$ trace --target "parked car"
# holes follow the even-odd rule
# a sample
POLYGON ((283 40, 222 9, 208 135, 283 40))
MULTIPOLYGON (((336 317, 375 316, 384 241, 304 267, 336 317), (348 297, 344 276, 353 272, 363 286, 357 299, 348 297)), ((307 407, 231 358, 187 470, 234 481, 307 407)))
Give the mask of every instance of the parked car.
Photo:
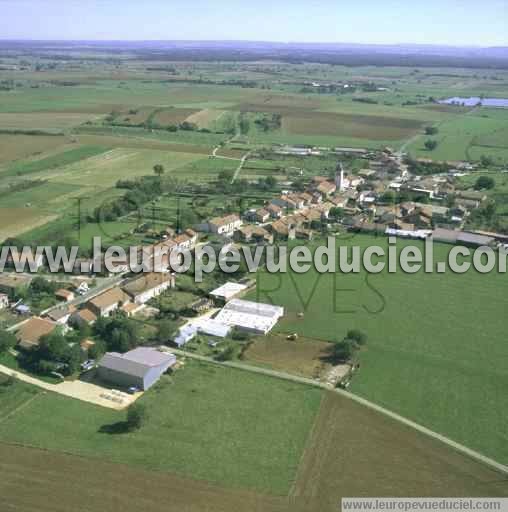
POLYGON ((81 367, 82 371, 88 371, 94 368, 96 364, 95 360, 88 360, 81 364, 81 367))
POLYGON ((134 386, 130 387, 127 389, 128 393, 132 395, 137 393, 141 391, 138 387, 134 386))

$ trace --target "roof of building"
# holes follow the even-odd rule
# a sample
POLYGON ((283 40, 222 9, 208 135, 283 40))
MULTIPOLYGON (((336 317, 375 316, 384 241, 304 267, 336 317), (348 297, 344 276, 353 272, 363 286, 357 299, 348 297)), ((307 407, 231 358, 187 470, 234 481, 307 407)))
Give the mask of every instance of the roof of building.
POLYGON ((331 193, 336 190, 336 185, 333 183, 327 181, 323 181, 318 185, 317 189, 319 192, 328 194, 331 193))
POLYGON ((113 352, 105 354, 99 363, 99 367, 107 368, 118 372, 127 374, 142 378, 147 374, 150 369, 167 365, 170 365, 176 361, 176 357, 172 354, 164 353, 152 348, 143 347, 139 347, 131 351, 123 354, 113 352))
POLYGON ((432 237, 434 240, 452 243, 456 243, 460 233, 461 232, 442 228, 436 228, 433 232, 432 237))
POLYGON ((76 311, 76 307, 72 305, 68 306, 66 306, 52 310, 47 313, 47 317, 55 321, 57 321, 75 312, 76 311))
POLYGON ((239 283, 233 282, 228 282, 214 290, 210 292, 210 295, 214 297, 229 300, 238 294, 244 291, 248 288, 247 286, 239 283))
POLYGON ((56 323, 49 320, 37 317, 33 317, 23 324, 16 333, 16 337, 23 348, 31 348, 38 345, 42 336, 49 334, 57 327, 56 323))
POLYGON ((215 318, 215 320, 224 324, 249 329, 254 329, 258 331, 267 332, 273 327, 278 320, 284 313, 284 307, 238 299, 231 299, 224 307, 215 318))
POLYGON ((223 217, 217 217, 213 218, 208 222, 217 226, 223 226, 240 221, 240 220, 239 216, 235 214, 231 214, 223 217))
POLYGON ((133 279, 123 286, 123 290, 128 294, 133 296, 147 291, 157 287, 171 282, 171 277, 167 273, 157 272, 153 272, 151 273, 145 273, 133 279))
POLYGON ((458 243, 464 243, 476 245, 481 246, 488 246, 492 244, 495 240, 493 237, 477 234, 466 232, 460 232, 457 238, 458 243))
POLYGON ((99 309, 107 308, 107 307, 124 302, 129 301, 130 297, 119 287, 115 287, 110 289, 95 297, 88 302, 93 305, 99 309))
POLYGON ((87 308, 80 310, 75 314, 79 316, 80 320, 81 319, 89 324, 95 322, 97 319, 97 315, 87 308))
POLYGON ((22 275, 9 273, 0 273, 0 286, 11 288, 16 288, 26 286, 30 284, 33 278, 29 276, 22 275))

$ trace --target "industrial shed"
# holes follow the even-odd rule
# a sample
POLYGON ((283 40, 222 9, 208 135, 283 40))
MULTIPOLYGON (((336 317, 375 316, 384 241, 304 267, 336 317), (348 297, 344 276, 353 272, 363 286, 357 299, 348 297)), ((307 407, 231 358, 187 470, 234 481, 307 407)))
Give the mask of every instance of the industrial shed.
POLYGON ((98 374, 101 379, 121 387, 136 387, 142 390, 146 390, 156 383, 165 372, 176 363, 176 356, 172 354, 164 353, 152 348, 140 347, 124 354, 116 353, 106 353, 99 363, 98 370, 98 374))
POLYGON ((284 307, 238 299, 233 299, 226 304, 216 317, 215 320, 226 325, 257 334, 267 334, 284 314, 284 307))

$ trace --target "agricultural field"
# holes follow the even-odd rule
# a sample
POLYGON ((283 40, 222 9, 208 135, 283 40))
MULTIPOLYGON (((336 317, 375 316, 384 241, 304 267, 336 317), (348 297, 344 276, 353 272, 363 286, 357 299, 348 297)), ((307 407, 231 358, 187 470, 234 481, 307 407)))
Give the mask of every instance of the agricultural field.
POLYGON ((333 511, 342 497, 353 496, 484 496, 506 496, 506 483, 500 475, 478 463, 467 459, 452 450, 444 450, 441 444, 394 421, 334 393, 326 393, 322 401, 320 411, 304 454, 291 495, 296 498, 296 503, 303 499, 318 511, 333 511))
MULTIPOLYGON (((341 340, 349 329, 359 329, 367 333, 369 340, 367 349, 360 354, 362 368, 352 381, 351 391, 360 395, 504 463, 508 461, 505 424, 502 412, 508 408, 508 375, 504 362, 507 356, 505 311, 508 307, 506 274, 493 273, 482 275, 473 271, 460 275, 449 272, 444 275, 419 273, 411 275, 400 272, 393 274, 319 274, 313 269, 304 274, 258 274, 258 288, 250 296, 262 302, 269 301, 286 307, 286 316, 277 326, 276 331, 330 341, 341 340), (304 318, 297 317, 303 311, 304 318)), ((387 248, 387 239, 359 235, 338 243, 366 247, 373 244, 387 248)), ((449 246, 437 244, 435 248, 435 261, 444 260, 449 246)), ((399 240, 398 247, 410 244, 399 240)))
POLYGON ((0 133, 0 166, 3 166, 9 162, 16 160, 30 157, 40 155, 45 152, 52 151, 62 147, 71 140, 64 136, 48 135, 42 136, 0 133))
POLYGON ((39 130, 45 132, 61 132, 97 118, 97 116, 80 113, 43 112, 45 113, 0 113, 0 129, 10 131, 39 130))

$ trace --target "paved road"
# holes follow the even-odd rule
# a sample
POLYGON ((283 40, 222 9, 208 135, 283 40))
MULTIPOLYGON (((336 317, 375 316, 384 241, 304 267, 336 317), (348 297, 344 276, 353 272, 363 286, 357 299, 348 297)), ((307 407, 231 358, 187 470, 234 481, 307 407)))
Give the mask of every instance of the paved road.
POLYGON ((215 364, 239 369, 290 381, 322 388, 337 393, 362 405, 368 407, 424 434, 446 444, 453 449, 470 457, 507 475, 508 475, 508 466, 502 464, 444 436, 389 410, 359 396, 341 389, 335 388, 318 380, 295 376, 287 373, 254 366, 236 362, 220 362, 208 357, 202 356, 185 351, 174 349, 170 350, 175 354, 215 364))

